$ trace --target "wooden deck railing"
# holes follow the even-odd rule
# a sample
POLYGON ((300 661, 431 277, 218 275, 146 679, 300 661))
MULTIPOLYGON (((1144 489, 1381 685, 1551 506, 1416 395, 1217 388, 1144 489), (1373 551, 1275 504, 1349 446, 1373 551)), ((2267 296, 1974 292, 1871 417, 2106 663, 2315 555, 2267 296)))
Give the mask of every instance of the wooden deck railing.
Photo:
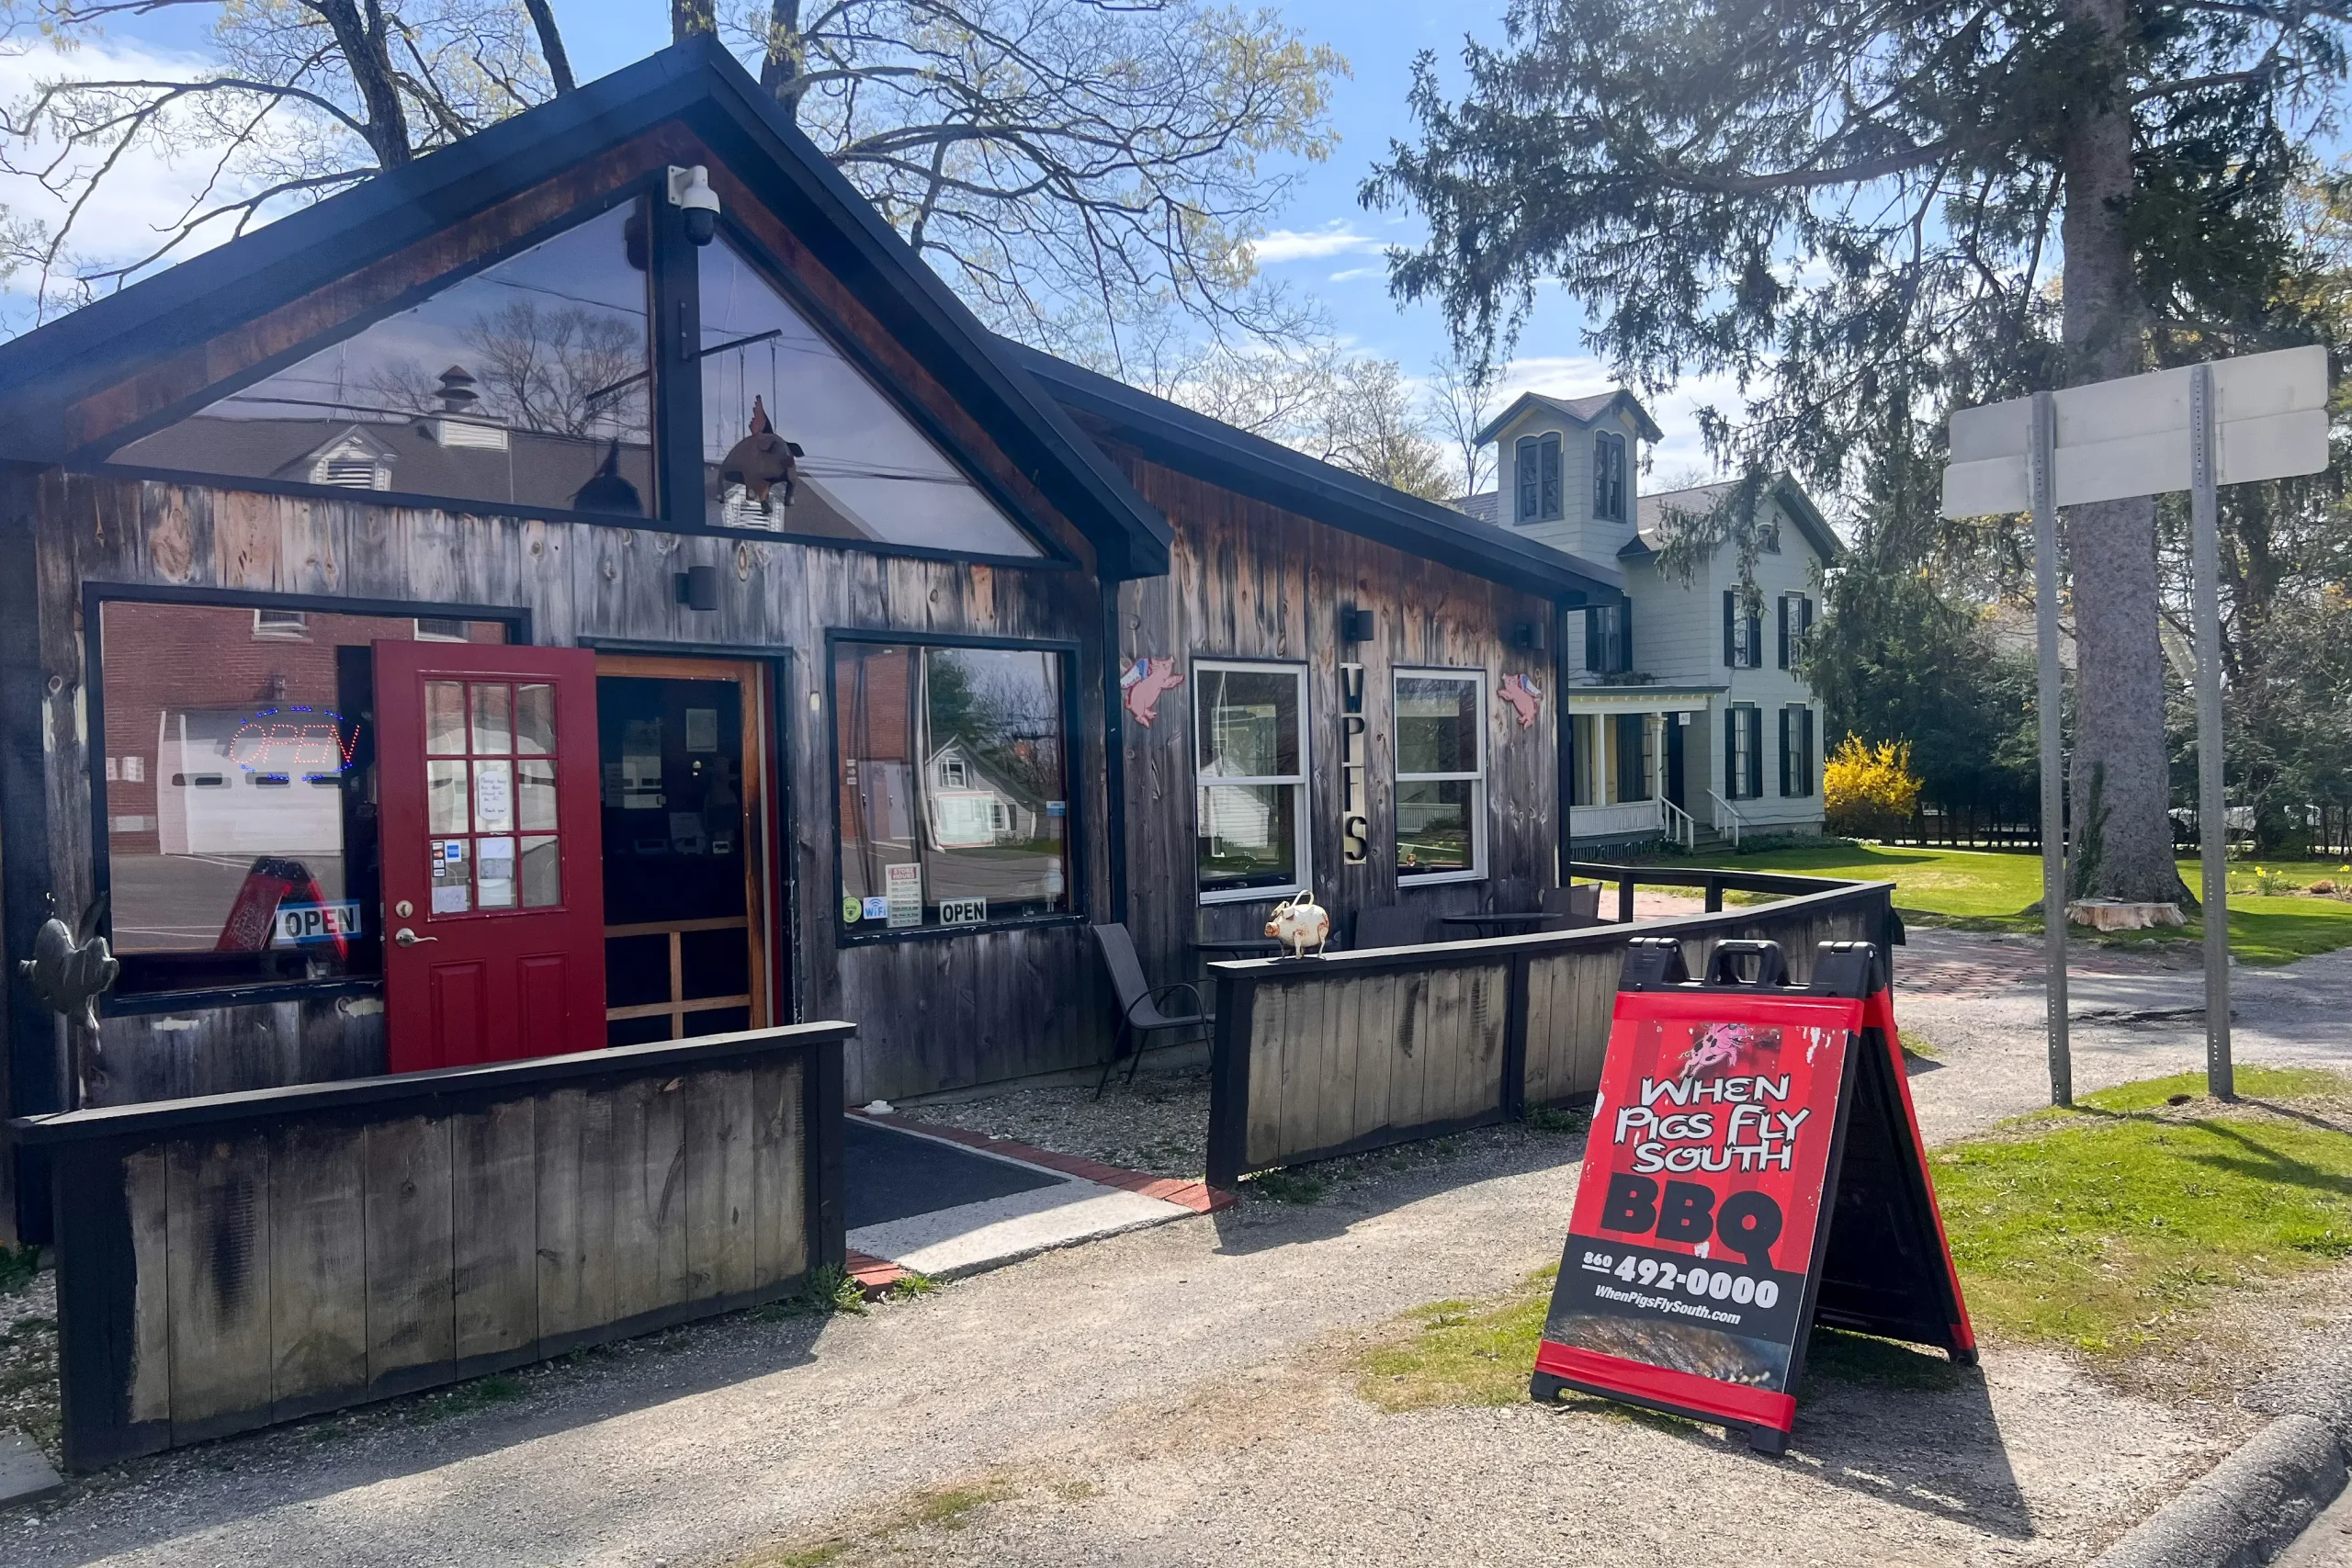
POLYGON ((832 1021, 485 1066, 25 1118, 12 1131, 54 1158, 65 1462, 73 1471, 457 1380, 788 1294, 819 1264, 842 1262, 842 1047, 852 1026, 832 1021))
POLYGON ((1211 964, 1216 991, 1208 1181, 1229 1188, 1244 1175, 1516 1118, 1530 1105, 1558 1104, 1596 1090, 1623 951, 1631 935, 1679 937, 1692 973, 1701 973, 1712 944, 1725 938, 1774 940, 1785 950, 1793 979, 1805 981, 1817 942, 1867 939, 1887 949, 1904 939, 1891 903, 1892 885, 1747 873, 1576 863, 1576 876, 1618 883, 1620 923, 1573 931, 1325 955, 1211 964), (1702 887, 1709 913, 1631 924, 1634 883, 1702 887), (1725 891, 1782 895, 1778 902, 1723 909, 1725 891))

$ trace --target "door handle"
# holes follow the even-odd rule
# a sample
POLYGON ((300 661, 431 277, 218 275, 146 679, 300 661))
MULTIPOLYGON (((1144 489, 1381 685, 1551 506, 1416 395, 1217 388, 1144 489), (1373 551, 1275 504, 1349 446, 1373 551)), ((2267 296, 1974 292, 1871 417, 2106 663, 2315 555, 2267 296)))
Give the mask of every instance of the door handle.
POLYGON ((433 942, 441 940, 436 937, 418 937, 411 928, 403 927, 396 931, 394 938, 396 944, 403 949, 427 942, 433 942))

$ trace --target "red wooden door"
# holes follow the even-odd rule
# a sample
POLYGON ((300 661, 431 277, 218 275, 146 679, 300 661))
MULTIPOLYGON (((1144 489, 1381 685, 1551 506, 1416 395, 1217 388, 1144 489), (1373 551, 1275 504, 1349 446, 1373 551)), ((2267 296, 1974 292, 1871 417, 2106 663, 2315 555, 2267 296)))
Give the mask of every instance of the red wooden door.
POLYGON ((603 903, 594 654, 585 649, 381 640, 374 644, 388 1030, 391 1070, 407 1071, 601 1048, 605 1043, 603 903))

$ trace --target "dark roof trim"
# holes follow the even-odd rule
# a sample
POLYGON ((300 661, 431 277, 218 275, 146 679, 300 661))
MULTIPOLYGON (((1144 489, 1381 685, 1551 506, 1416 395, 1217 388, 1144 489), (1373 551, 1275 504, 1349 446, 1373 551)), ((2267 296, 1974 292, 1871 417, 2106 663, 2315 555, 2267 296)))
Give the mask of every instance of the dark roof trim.
MULTIPOLYGON (((1776 474, 1767 485, 1760 500, 1779 501, 1824 564, 1834 563, 1844 552, 1844 547, 1806 491, 1786 471, 1776 474)), ((1645 558, 1659 552, 1645 540, 1638 525, 1634 536, 1616 553, 1621 559, 1645 558)), ((1640 498, 1643 502, 1662 502, 1667 496, 1693 493, 1690 490, 1663 492, 1640 498)), ((1729 480, 1723 485, 1695 487, 1699 490, 1729 490, 1735 487, 1729 480)))
POLYGON ((1474 439, 1482 444, 1490 441, 1532 406, 1543 408, 1577 423, 1590 425, 1603 413, 1619 408, 1630 413, 1642 438, 1654 443, 1664 440, 1664 433, 1632 392, 1621 389, 1594 398, 1564 400, 1535 392, 1523 393, 1478 432, 1474 439))
POLYGON ((161 355, 185 348, 360 269, 663 123, 677 120, 697 134, 929 370, 1055 504, 1096 544, 1105 578, 1156 575, 1167 570, 1169 525, 1062 410, 1000 352, 998 344, 717 40, 699 35, 485 130, 142 280, 0 347, 0 457, 53 464, 68 458, 63 408, 161 355))
POLYGON ((1562 601, 1577 596, 1604 602, 1623 597, 1623 577, 1619 570, 1478 523, 1452 508, 1413 496, 1325 463, 1105 377, 1023 346, 1005 343, 1001 346, 1069 409, 1102 422, 1152 459, 1276 506, 1465 572, 1562 601))

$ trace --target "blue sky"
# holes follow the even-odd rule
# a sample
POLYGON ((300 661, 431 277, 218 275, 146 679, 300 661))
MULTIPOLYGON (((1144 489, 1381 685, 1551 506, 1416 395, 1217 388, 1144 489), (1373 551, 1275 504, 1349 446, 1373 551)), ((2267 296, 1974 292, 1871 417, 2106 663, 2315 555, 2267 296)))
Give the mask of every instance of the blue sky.
MULTIPOLYGON (((1329 162, 1300 166, 1296 193, 1261 248, 1262 271, 1323 305, 1335 329, 1353 351, 1397 360, 1409 376, 1423 376, 1446 344, 1440 312, 1425 305, 1401 310, 1388 297, 1382 247, 1419 237, 1418 223, 1405 216, 1366 212, 1356 200, 1357 186, 1391 140, 1411 132, 1406 104, 1413 57, 1427 48, 1449 66, 1458 59, 1464 32, 1498 39, 1504 0, 1446 6, 1415 0, 1297 0, 1276 8, 1311 40, 1333 46, 1348 58, 1354 74, 1336 86, 1331 118, 1340 141, 1329 162)), ((668 6, 641 0, 617 5, 554 0, 576 72, 584 80, 607 73, 662 48, 668 40, 668 6)), ((1581 346, 1575 302, 1551 292, 1543 300, 1501 381, 1506 396, 1532 389, 1572 397, 1611 384, 1581 346)), ((126 22, 113 32, 112 46, 168 56, 203 53, 212 7, 190 6, 126 22)), ((1659 475, 1684 476, 1703 463, 1690 412, 1693 388, 1652 400, 1652 411, 1668 435, 1654 455, 1659 475)), ((127 230, 163 198, 129 180, 114 221, 127 230)), ((31 206, 1 187, 0 198, 30 211, 31 206)), ((0 84, 13 96, 22 78, 0 84)), ((157 172, 154 186, 174 183, 157 172)))

